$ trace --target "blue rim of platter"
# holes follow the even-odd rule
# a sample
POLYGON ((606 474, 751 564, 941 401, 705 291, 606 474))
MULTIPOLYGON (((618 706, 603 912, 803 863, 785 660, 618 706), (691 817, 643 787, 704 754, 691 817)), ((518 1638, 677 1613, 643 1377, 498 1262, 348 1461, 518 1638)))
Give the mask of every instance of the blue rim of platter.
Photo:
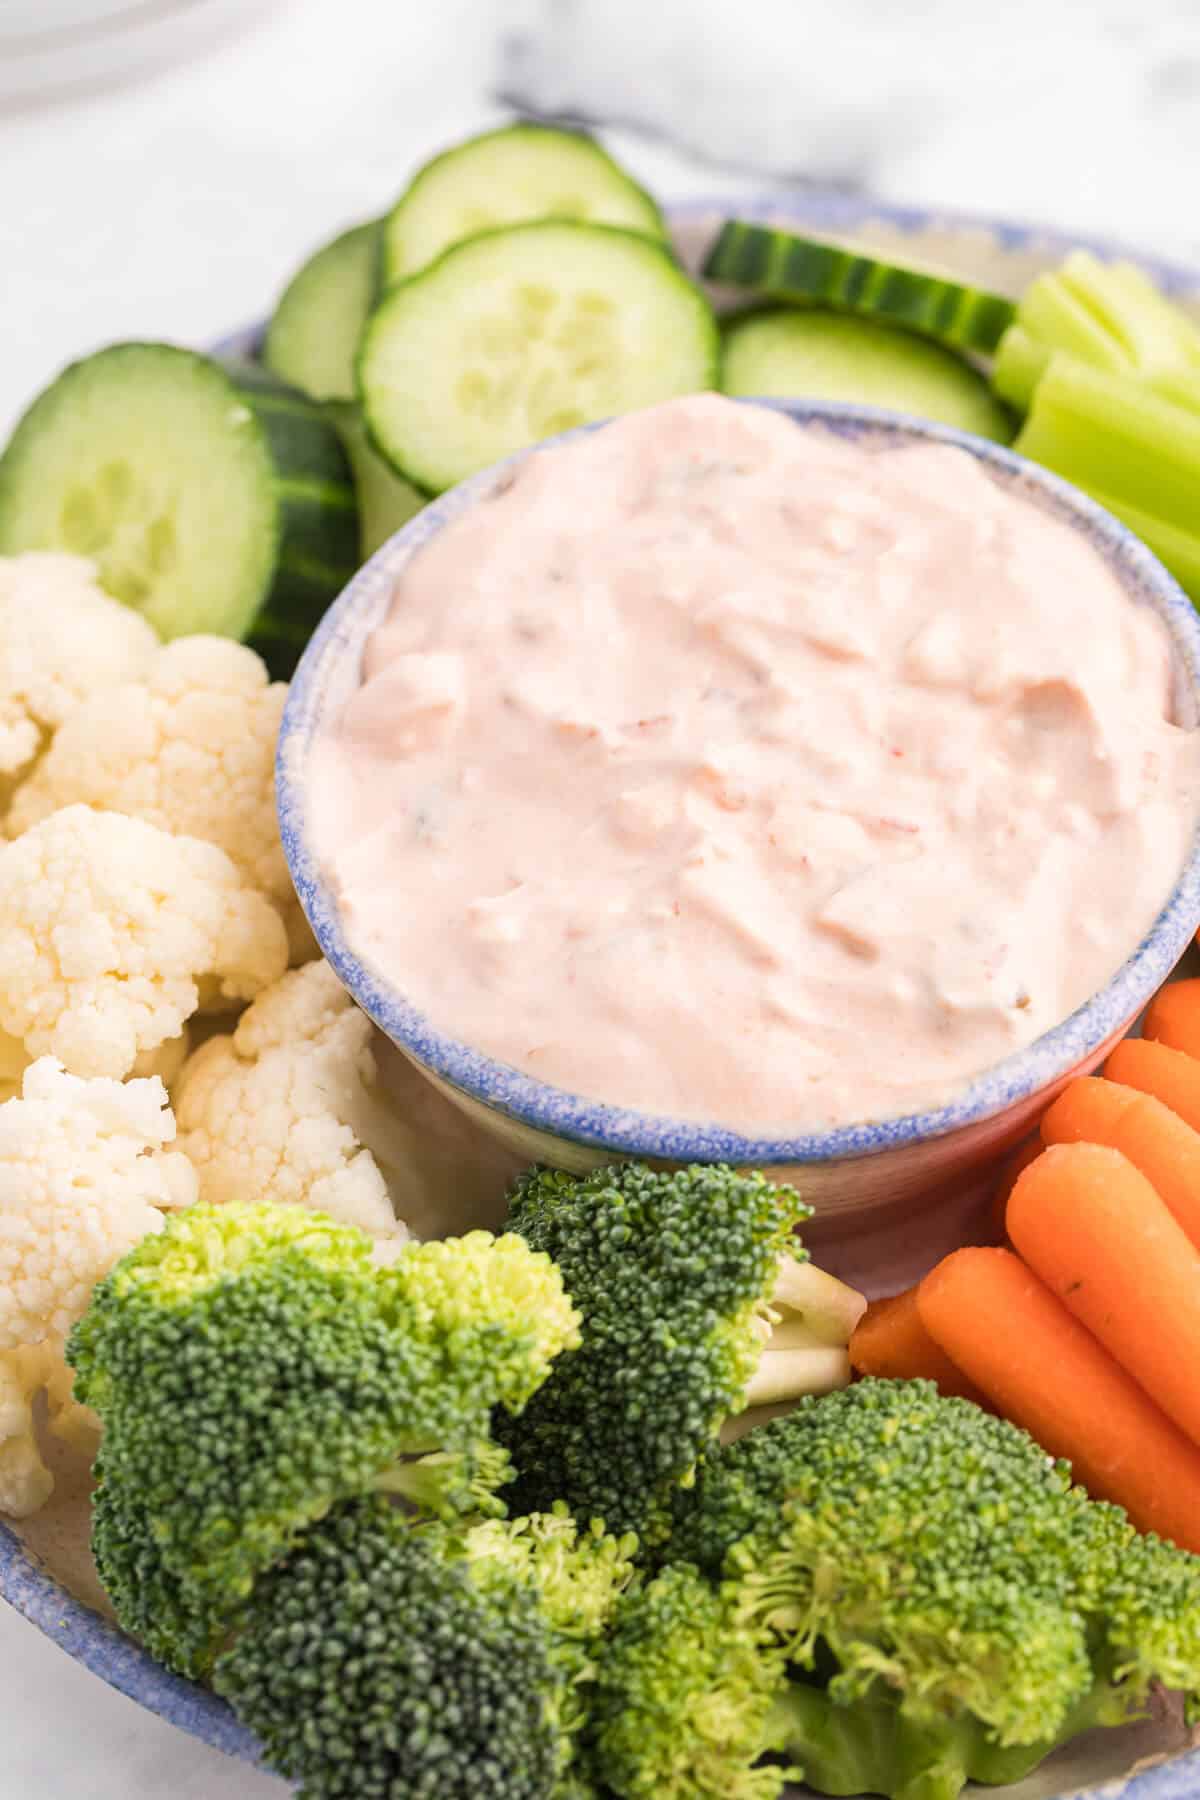
MULTIPOLYGON (((262 1762, 261 1748, 224 1701, 202 1687, 173 1675, 104 1617, 74 1598, 37 1565, 14 1530, 0 1521, 0 1596, 73 1658, 137 1704, 220 1751, 248 1763, 262 1762)), ((727 196, 665 207, 669 221, 680 223, 724 213, 784 221, 814 230, 847 231, 876 220, 908 233, 943 229, 981 232, 1005 249, 1060 255, 1075 247, 1086 247, 1103 256, 1131 254, 1170 292, 1200 295, 1200 272, 1147 256, 1112 241, 968 213, 896 206, 861 196, 803 189, 740 200, 727 196)), ((1196 1800, 1200 1793, 1200 1750, 1193 1750, 1123 1779, 1109 1780, 1090 1790, 1070 1790, 1105 1800, 1196 1800)), ((261 344, 264 327, 260 323, 226 337, 213 347, 218 356, 254 356, 261 344)))

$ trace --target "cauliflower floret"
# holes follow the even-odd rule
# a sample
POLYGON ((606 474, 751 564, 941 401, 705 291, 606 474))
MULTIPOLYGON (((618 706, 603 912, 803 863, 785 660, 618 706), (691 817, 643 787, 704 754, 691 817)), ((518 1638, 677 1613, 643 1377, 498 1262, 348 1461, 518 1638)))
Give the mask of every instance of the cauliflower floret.
POLYGON ((91 563, 68 554, 32 552, 0 559, 0 781, 15 779, 36 759, 48 732, 58 727, 78 705, 102 688, 138 677, 160 644, 156 632, 141 616, 106 594, 97 584, 91 563))
POLYGON ((136 1078, 147 1078, 158 1077, 169 1090, 179 1075, 192 1049, 191 1033, 186 1023, 178 1035, 167 1040, 154 1049, 141 1052, 135 1061, 130 1074, 136 1078))
POLYGON ((163 1148, 175 1138, 175 1124, 160 1080, 82 1080, 67 1074, 53 1058, 44 1058, 25 1070, 22 1095, 0 1105, 0 1511, 23 1517, 43 1504, 54 1487, 37 1443, 33 1407, 39 1393, 45 1392, 48 1424, 56 1434, 86 1451, 94 1448, 94 1416, 72 1398, 72 1374, 63 1357, 65 1336, 87 1307, 94 1286, 131 1247, 162 1228, 164 1212, 193 1202, 197 1194, 196 1174, 180 1152, 163 1148))
POLYGON ((323 960, 288 974, 246 1011, 233 1034, 212 1039, 190 1057, 174 1089, 181 1146, 198 1173, 202 1199, 218 1204, 244 1199, 302 1204, 364 1229, 378 1238, 407 1237, 406 1227, 397 1220, 386 1173, 397 1147, 396 1123, 376 1090, 377 1070, 371 1047, 372 1027, 323 960))
MULTIPOLYGON (((131 1076, 141 1078, 159 1077, 167 1088, 171 1087, 191 1051, 191 1034, 186 1024, 179 1034, 152 1050, 140 1053, 133 1064, 131 1076)), ((20 1094, 24 1074, 32 1061, 21 1040, 0 1031, 0 1103, 20 1094)))
POLYGON ((0 1104, 19 1094, 25 1070, 31 1061, 22 1041, 0 1030, 0 1104))
POLYGON ((276 817, 274 791, 275 744, 287 692, 285 683, 270 683, 264 663, 252 650, 223 637, 195 636, 178 639, 158 650, 138 680, 105 690, 78 708, 60 728, 38 766, 16 794, 7 821, 8 836, 15 837, 63 806, 78 802, 135 816, 165 830, 218 844, 252 883, 276 902, 287 921, 296 961, 316 953, 287 870, 276 817))
POLYGON ((162 1212, 192 1203, 198 1192, 195 1172, 180 1152, 163 1148, 175 1139, 176 1127, 161 1080, 83 1080, 66 1073, 55 1059, 46 1056, 25 1072, 22 1095, 0 1106, 0 1352, 64 1337, 86 1308, 94 1285, 128 1249, 162 1227, 162 1212))
POLYGON ((29 1056, 55 1055, 76 1075, 123 1077, 139 1057, 175 1038, 204 999, 249 1000, 280 977, 287 965, 287 938, 280 915, 263 894, 249 886, 222 850, 198 839, 170 835, 141 820, 77 805, 60 810, 0 850, 0 1030, 22 1041, 29 1056))
POLYGON ((51 1497, 55 1482, 38 1445, 34 1408, 39 1394, 45 1394, 47 1427, 54 1435, 91 1459, 99 1446, 100 1422, 94 1413, 73 1398, 73 1372, 65 1362, 63 1340, 50 1339, 41 1344, 0 1353, 0 1512, 20 1519, 34 1514, 51 1497))

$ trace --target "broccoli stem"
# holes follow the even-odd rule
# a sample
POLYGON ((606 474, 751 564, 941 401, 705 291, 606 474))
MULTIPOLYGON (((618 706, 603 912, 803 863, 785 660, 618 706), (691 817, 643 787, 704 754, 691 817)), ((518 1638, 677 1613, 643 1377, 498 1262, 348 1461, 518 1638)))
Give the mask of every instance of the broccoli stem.
POLYGON ((1101 1657, 1101 1672, 1088 1692, 1072 1707, 1055 1736, 1032 1744, 1002 1745, 995 1742, 989 1727, 967 1711, 934 1720, 914 1720, 902 1711, 898 1694, 886 1690, 844 1706, 834 1702, 823 1687, 792 1681, 774 1702, 771 1724, 803 1770, 806 1785, 829 1795, 880 1794, 891 1800, 954 1800, 969 1780, 994 1787, 1022 1781, 1055 1750, 1090 1728, 1128 1723, 1139 1715, 1105 1673, 1106 1658, 1101 1657))
POLYGON ((770 1300, 757 1317, 764 1343, 759 1363, 746 1388, 740 1410, 795 1401, 809 1395, 824 1395, 848 1385, 852 1376, 846 1346, 867 1305, 864 1296, 811 1263, 785 1255, 781 1262, 770 1300))
POLYGON ((770 1346, 772 1350, 823 1346, 844 1349, 866 1309, 867 1301, 863 1295, 809 1261, 801 1261, 789 1256, 782 1259, 770 1302, 771 1312, 777 1316, 771 1323, 770 1346))
POLYGON ((742 1410, 763 1405, 773 1405, 809 1395, 824 1395, 848 1386, 851 1378, 850 1359, 845 1348, 816 1347, 765 1351, 745 1391, 742 1410))
POLYGON ((982 1729, 967 1715, 933 1728, 915 1727, 903 1718, 894 1699, 864 1700, 848 1706, 836 1706, 824 1689, 795 1682, 775 1702, 775 1722, 787 1730, 788 1750, 803 1767, 805 1784, 829 1795, 882 1794, 893 1800, 955 1800, 967 1781, 974 1737, 982 1729))
POLYGON ((450 1519, 462 1515, 501 1516, 507 1510, 495 1491, 513 1478, 508 1453, 492 1443, 480 1442, 467 1451, 433 1450, 431 1446, 413 1446, 411 1457, 400 1461, 377 1475, 371 1485, 374 1492, 405 1501, 412 1507, 435 1516, 450 1519))

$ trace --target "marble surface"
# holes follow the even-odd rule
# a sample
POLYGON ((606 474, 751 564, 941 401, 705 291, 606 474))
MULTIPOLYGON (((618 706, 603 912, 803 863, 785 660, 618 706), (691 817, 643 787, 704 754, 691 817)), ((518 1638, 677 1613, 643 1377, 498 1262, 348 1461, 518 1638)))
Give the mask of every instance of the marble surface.
MULTIPOLYGON (((886 9, 873 0, 760 0, 750 9, 701 0, 439 0, 435 7, 398 7, 383 0, 277 0, 214 45, 190 48, 186 62, 120 87, 0 111, 0 432, 64 360, 115 337, 158 336, 199 343, 267 310, 284 274, 315 240, 389 202, 417 161, 452 138, 502 119, 511 106, 611 123, 610 143, 665 199, 776 180, 832 182, 901 200, 987 210, 1102 232, 1200 264, 1200 19, 1194 0, 1012 0, 1002 9, 926 0, 886 9)), ((285 1787, 201 1748, 100 1685, 0 1604, 0 1800, 162 1800, 267 1800, 285 1787)))

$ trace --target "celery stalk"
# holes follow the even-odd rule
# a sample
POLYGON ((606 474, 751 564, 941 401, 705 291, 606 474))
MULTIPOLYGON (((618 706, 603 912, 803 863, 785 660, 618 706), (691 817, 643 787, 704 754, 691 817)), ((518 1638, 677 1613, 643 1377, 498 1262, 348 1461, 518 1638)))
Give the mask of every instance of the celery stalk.
POLYGON ((1001 396, 1025 411, 1053 353, 1063 352, 1102 372, 1136 374, 1180 403, 1200 407, 1200 328, 1178 307, 1168 300, 1142 271, 1127 263, 1106 264, 1085 251, 1072 252, 1058 269, 1035 278, 1020 301, 1015 322, 998 344, 992 384, 1001 396))
POLYGON ((1034 392, 1032 405, 1014 449, 1082 487, 1145 540, 1200 606, 1200 415, 1151 391, 1137 375, 1117 375, 1092 368, 1071 356, 1054 355, 1034 392))
POLYGON ((1200 608, 1200 534, 1171 524, 1137 509, 1116 498, 1097 492, 1091 496, 1116 516, 1147 545, 1173 575, 1196 605, 1200 608))

